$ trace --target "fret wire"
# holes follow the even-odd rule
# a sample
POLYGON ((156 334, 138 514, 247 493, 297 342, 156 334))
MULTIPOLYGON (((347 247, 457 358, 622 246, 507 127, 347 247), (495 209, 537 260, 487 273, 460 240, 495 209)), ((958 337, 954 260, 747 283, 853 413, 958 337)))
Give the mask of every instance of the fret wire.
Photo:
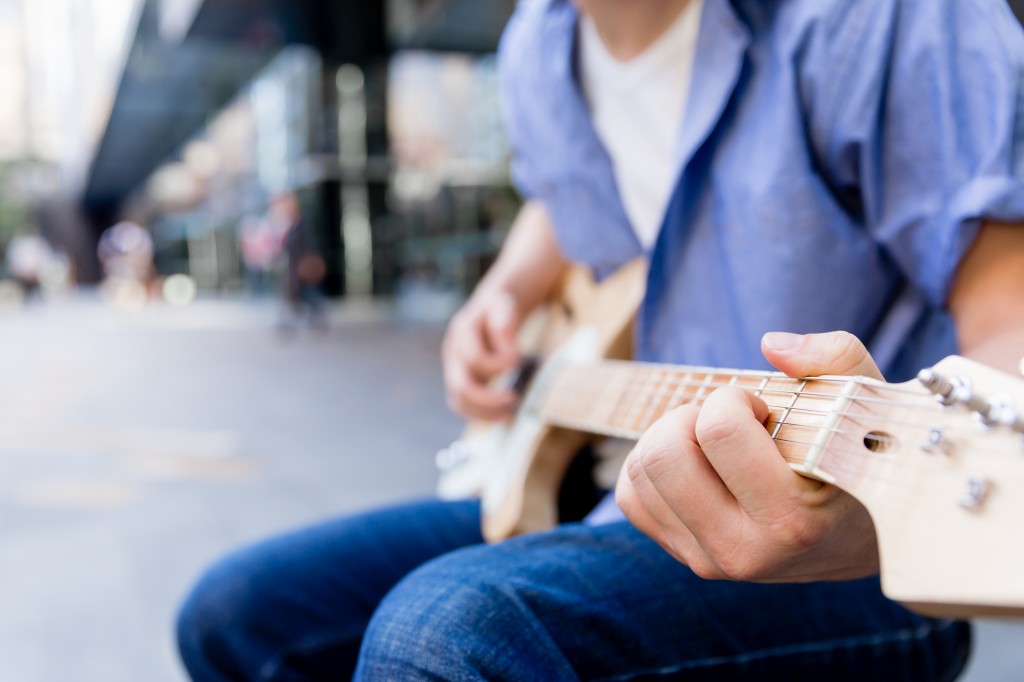
POLYGON ((603 400, 607 402, 611 403, 610 412, 610 418, 614 416, 617 406, 623 400, 622 381, 623 372, 615 368, 610 368, 605 373, 604 388, 603 392, 604 396, 603 400))
POLYGON ((629 401, 631 398, 630 388, 635 379, 633 373, 627 374, 620 373, 615 376, 613 385, 620 394, 616 399, 615 412, 615 417, 617 421, 622 419, 624 414, 628 411, 629 405, 629 401))
POLYGON ((614 378, 614 385, 619 394, 614 409, 614 423, 617 424, 622 420, 632 404, 633 396, 631 390, 634 381, 635 373, 630 373, 620 372, 614 378))
POLYGON ((641 388, 641 399, 638 404, 640 408, 637 412, 635 417, 637 425, 644 424, 643 420, 650 411, 653 400, 653 394, 658 384, 659 376, 656 370, 653 369, 648 379, 641 388))
POLYGON ((603 373, 605 377, 602 382, 601 397, 599 402, 600 408, 606 412, 606 420, 610 422, 614 418, 617 404, 622 398, 621 393, 617 390, 619 374, 614 369, 610 369, 603 373))
POLYGON ((789 404, 786 407, 782 418, 771 435, 774 439, 788 418, 797 401, 801 397, 801 393, 809 381, 804 380, 792 397, 789 404))
POLYGON ((705 396, 709 387, 715 382, 715 374, 707 374, 705 377, 693 399, 693 403, 701 403, 705 400, 705 396))
POLYGON ((677 371, 669 371, 666 376, 666 386, 667 390, 663 399, 659 401, 659 410, 653 421, 659 419, 671 410, 681 404, 681 400, 684 396, 685 383, 685 377, 681 377, 677 371))
POLYGON ((599 397, 594 412, 599 416, 603 415, 606 420, 610 420, 614 415, 614 404, 616 397, 613 391, 614 387, 610 380, 600 381, 600 377, 594 375, 595 386, 599 387, 599 397))
POLYGON ((624 419, 628 414, 636 398, 635 394, 636 372, 618 376, 618 383, 622 392, 622 397, 619 403, 617 415, 618 419, 624 419))
POLYGON ((646 429, 660 416, 659 411, 661 396, 665 391, 665 385, 670 377, 666 372, 661 372, 652 388, 653 394, 649 403, 649 407, 639 423, 646 429))
POLYGON ((763 378, 759 388, 754 392, 755 396, 760 398, 770 381, 770 377, 767 376, 763 378))
POLYGON ((656 370, 652 373, 652 379, 644 390, 646 400, 644 402, 645 407, 641 413, 637 418, 636 427, 637 430, 644 430, 651 424, 648 420, 652 412, 656 407, 656 401, 657 391, 663 379, 663 374, 656 370))
POLYGON ((636 390, 636 395, 631 403, 630 409, 626 416, 626 421, 624 425, 628 428, 635 424, 638 417, 638 412, 644 409, 643 404, 643 399, 645 396, 645 385, 650 382, 651 370, 651 366, 645 367, 645 376, 638 381, 638 386, 636 390))
POLYGON ((653 413, 646 423, 646 428, 648 428, 673 408, 673 400, 679 389, 677 380, 678 378, 673 372, 667 372, 664 376, 663 385, 658 397, 655 402, 653 413))
POLYGON ((681 405, 685 402, 685 389, 688 383, 692 380, 693 376, 692 372, 687 371, 679 382, 671 400, 673 407, 681 405))

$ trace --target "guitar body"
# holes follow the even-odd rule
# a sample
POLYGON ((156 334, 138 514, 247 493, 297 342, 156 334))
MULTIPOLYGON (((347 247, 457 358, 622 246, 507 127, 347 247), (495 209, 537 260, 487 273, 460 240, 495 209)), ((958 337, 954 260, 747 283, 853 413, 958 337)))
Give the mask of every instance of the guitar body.
POLYGON ((566 471, 579 449, 594 438, 589 434, 552 426, 543 421, 534 409, 538 394, 555 369, 567 363, 585 363, 605 359, 625 359, 631 355, 633 320, 645 287, 646 267, 642 261, 634 261, 599 284, 587 269, 576 267, 569 269, 553 298, 532 315, 524 325, 519 342, 524 357, 537 357, 542 361, 524 395, 521 406, 509 424, 470 423, 459 441, 437 455, 441 473, 437 492, 443 499, 461 499, 477 496, 482 497, 484 537, 493 542, 515 535, 549 529, 558 523, 557 494, 566 471))

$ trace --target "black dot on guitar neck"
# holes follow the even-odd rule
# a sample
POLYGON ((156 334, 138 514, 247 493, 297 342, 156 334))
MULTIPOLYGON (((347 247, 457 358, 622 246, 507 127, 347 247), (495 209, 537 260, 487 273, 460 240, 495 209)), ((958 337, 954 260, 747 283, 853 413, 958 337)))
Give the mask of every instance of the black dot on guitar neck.
POLYGON ((865 435, 863 439, 863 445, 869 450, 873 452, 885 452, 891 449, 896 445, 896 438, 890 434, 879 431, 872 431, 865 435))

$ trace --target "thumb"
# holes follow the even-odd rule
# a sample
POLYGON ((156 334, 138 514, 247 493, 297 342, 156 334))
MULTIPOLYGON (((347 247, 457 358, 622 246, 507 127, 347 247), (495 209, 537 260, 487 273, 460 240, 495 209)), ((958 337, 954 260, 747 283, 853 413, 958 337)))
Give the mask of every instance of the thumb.
POLYGON ((801 335, 779 332, 767 333, 762 339, 762 351, 766 359, 781 371, 792 377, 801 377, 829 375, 865 376, 877 379, 883 379, 881 372, 863 344, 852 333, 840 332, 801 335))

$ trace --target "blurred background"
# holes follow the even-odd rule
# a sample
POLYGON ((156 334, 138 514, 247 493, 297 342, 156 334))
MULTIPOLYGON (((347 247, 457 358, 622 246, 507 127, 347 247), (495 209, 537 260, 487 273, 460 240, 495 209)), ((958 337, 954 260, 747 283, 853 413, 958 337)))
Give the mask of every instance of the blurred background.
MULTIPOLYGON (((432 491, 435 479, 431 456, 461 430, 443 406, 438 351, 443 324, 494 258, 519 204, 508 180, 493 52, 515 0, 0 0, 0 495, 0 680, 15 682, 170 682, 184 679, 172 647, 175 606, 203 567, 232 547, 316 519, 432 491)), ((985 622, 969 680, 1024 679, 1020 626, 985 622)))
POLYGON ((376 3, 249 0, 0 0, 0 60, 5 76, 0 86, 0 244, 8 248, 8 278, 48 291, 101 281, 111 274, 98 240, 112 225, 137 225, 147 230, 146 244, 110 245, 114 250, 146 247, 153 257, 144 282, 153 294, 174 274, 180 290, 186 277, 199 294, 258 294, 272 292, 284 273, 280 251, 282 227, 266 216, 271 198, 285 191, 296 194, 309 235, 323 258, 322 293, 329 297, 391 296, 409 291, 466 292, 492 257, 517 206, 508 185, 492 52, 514 2, 403 0, 376 3))

